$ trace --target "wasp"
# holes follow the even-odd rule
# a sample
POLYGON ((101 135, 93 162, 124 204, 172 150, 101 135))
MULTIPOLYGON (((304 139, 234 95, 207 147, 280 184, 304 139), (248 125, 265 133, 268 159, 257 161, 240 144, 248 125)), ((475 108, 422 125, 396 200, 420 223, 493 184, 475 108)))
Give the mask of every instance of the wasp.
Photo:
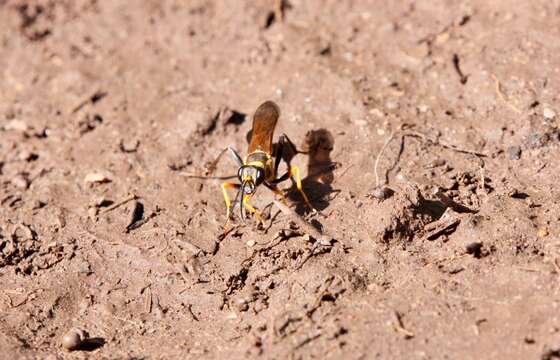
POLYGON ((273 138, 276 125, 280 116, 280 109, 273 101, 266 101, 258 107, 254 114, 253 119, 250 142, 248 148, 248 155, 243 159, 232 147, 227 147, 220 155, 227 151, 239 167, 237 173, 238 182, 228 182, 222 183, 221 187, 227 211, 226 227, 232 217, 232 203, 228 193, 228 189, 238 190, 236 202, 239 202, 241 220, 246 220, 247 211, 260 217, 259 211, 248 203, 261 184, 271 190, 285 202, 284 193, 278 188, 278 184, 291 178, 307 205, 312 211, 316 212, 302 188, 302 184, 299 167, 290 165, 290 160, 298 153, 303 153, 297 150, 295 146, 284 133, 280 136, 277 143, 273 144, 273 138), (278 177, 278 171, 282 158, 287 163, 288 169, 286 173, 278 177))

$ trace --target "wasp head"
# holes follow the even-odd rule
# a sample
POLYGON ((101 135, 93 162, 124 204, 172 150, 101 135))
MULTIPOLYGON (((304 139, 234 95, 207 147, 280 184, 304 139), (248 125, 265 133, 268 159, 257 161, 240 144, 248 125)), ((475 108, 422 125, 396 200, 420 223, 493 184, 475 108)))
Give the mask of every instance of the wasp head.
POLYGON ((245 195, 250 195, 254 193, 257 186, 261 184, 264 180, 264 172, 262 168, 256 166, 250 165, 245 165, 240 167, 238 173, 238 178, 242 185, 242 193, 245 195))
POLYGON ((241 217, 245 220, 245 205, 246 197, 253 195, 256 190, 257 186, 261 184, 264 180, 264 169, 253 165, 245 165, 240 167, 238 173, 238 177, 241 184, 240 193, 240 205, 241 217))

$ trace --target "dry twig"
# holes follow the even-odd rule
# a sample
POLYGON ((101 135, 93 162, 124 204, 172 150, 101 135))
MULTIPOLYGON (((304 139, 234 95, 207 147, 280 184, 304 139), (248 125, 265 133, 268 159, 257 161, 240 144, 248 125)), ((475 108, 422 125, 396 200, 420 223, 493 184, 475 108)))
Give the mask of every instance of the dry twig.
POLYGON ((501 84, 501 83, 498 79, 493 73, 492 75, 491 75, 495 83, 495 90, 498 95, 503 102, 514 111, 518 114, 522 114, 522 111, 506 100, 506 99, 502 91, 501 84))
POLYGON ((112 205, 105 209, 101 212, 99 213, 103 214, 111 211, 131 201, 138 199, 138 196, 134 194, 131 195, 123 200, 112 205))
POLYGON ((376 187, 377 187, 381 186, 379 178, 378 169, 379 162, 385 150, 388 145, 392 140, 397 132, 401 130, 399 128, 397 131, 393 131, 390 135, 385 142, 378 155, 377 156, 374 167, 374 171, 376 180, 376 187))
POLYGON ((414 337, 415 335, 414 333, 404 328, 403 319, 402 321, 402 316, 399 312, 395 311, 393 313, 395 317, 395 321, 393 322, 392 323, 394 329, 405 336, 405 339, 410 339, 414 337))

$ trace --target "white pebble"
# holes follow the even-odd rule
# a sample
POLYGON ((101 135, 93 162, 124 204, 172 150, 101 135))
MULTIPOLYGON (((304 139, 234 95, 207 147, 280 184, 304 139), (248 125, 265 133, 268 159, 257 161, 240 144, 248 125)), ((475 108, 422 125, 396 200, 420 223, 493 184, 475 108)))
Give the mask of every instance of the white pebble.
POLYGON ((549 120, 554 118, 556 115, 555 111, 549 108, 544 108, 543 113, 544 118, 549 120))

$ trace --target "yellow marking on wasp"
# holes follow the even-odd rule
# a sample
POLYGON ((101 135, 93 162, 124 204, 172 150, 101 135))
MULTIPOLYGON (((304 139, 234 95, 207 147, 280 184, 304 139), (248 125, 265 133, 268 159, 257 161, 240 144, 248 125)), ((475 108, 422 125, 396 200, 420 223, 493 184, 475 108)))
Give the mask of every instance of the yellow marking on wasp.
POLYGON ((263 222, 264 220, 260 212, 254 207, 250 204, 247 202, 251 199, 252 195, 253 194, 246 194, 248 195, 244 195, 243 202, 244 206, 254 215, 259 219, 259 221, 263 222))
POLYGON ((227 192, 227 189, 237 189, 239 188, 239 184, 233 183, 228 183, 226 182, 221 185, 225 203, 226 203, 227 211, 227 218, 225 227, 226 226, 227 226, 231 218, 231 201, 227 192))
POLYGON ((303 190, 301 178, 300 173, 300 169, 296 166, 292 166, 289 172, 291 178, 292 177, 296 182, 296 186, 298 190, 304 199, 304 200, 306 204, 311 210, 316 211, 312 205, 311 204, 307 196, 303 190))
POLYGON ((263 168, 265 168, 265 164, 261 161, 252 161, 248 163, 245 165, 253 166, 257 167, 265 169, 263 168))

